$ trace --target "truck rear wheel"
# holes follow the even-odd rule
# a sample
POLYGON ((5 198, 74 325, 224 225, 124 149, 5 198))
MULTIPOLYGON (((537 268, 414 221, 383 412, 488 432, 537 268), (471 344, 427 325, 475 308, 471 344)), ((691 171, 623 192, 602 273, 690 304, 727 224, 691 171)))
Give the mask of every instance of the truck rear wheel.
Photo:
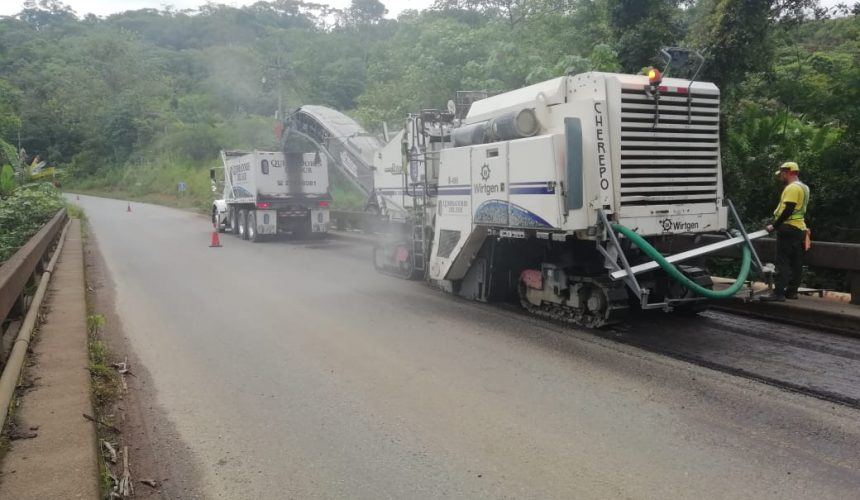
POLYGON ((259 242, 261 238, 260 237, 257 231, 256 224, 256 216, 255 211, 252 210, 247 213, 246 221, 247 225, 246 230, 247 239, 253 242, 259 242))
POLYGON ((247 210, 239 210, 238 215, 238 235, 241 239, 245 240, 248 238, 247 233, 247 210))

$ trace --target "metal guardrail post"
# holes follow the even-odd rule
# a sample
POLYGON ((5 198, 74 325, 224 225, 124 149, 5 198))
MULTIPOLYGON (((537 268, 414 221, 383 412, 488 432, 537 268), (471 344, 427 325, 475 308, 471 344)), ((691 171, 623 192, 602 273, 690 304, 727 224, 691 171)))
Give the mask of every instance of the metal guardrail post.
POLYGON ((860 305, 860 271, 853 271, 849 273, 849 289, 851 296, 850 304, 860 305))

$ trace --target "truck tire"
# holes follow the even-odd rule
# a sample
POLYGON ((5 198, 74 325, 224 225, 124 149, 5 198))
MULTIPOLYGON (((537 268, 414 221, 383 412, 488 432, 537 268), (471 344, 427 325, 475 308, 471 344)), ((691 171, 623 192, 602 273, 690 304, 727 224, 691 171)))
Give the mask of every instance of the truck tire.
POLYGON ((246 231, 247 239, 253 242, 257 242, 261 241, 261 237, 259 235, 257 231, 256 224, 256 214, 254 210, 250 210, 247 214, 246 223, 246 231))
POLYGON ((239 210, 233 207, 229 207, 229 217, 231 232, 234 236, 239 237, 239 210))
POLYGON ((239 228, 238 231, 238 235, 240 239, 247 240, 247 210, 239 210, 238 215, 238 224, 239 228))

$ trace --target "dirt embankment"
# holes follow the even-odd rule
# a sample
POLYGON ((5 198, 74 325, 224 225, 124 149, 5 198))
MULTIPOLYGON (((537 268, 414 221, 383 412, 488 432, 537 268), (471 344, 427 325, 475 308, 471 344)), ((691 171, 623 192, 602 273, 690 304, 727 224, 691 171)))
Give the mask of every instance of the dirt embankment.
MULTIPOLYGON (((108 439, 119 450, 128 445, 130 461, 129 467, 134 484, 135 498, 183 499, 202 498, 198 469, 190 449, 181 439, 172 423, 167 419, 165 411, 157 404, 158 398, 149 373, 145 367, 140 364, 123 331, 121 318, 116 313, 114 302, 114 288, 109 271, 99 251, 94 236, 89 234, 84 243, 89 314, 101 314, 106 318, 101 333, 102 338, 115 362, 127 361, 128 372, 125 376, 127 390, 121 391, 118 400, 102 412, 111 416, 120 433, 100 429, 100 439, 108 439), (152 482, 153 487, 140 481, 152 482)), ((122 459, 115 465, 109 464, 118 476, 122 474, 122 459)), ((102 451, 109 455, 102 446, 102 451)))

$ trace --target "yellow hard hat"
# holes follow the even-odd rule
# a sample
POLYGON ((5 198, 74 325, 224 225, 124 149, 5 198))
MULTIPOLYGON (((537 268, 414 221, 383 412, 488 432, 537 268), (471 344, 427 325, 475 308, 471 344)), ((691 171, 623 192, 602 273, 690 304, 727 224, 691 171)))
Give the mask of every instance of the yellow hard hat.
POLYGON ((781 171, 786 170, 792 172, 799 172, 799 165, 795 162, 784 162, 775 173, 775 175, 779 175, 781 171))

